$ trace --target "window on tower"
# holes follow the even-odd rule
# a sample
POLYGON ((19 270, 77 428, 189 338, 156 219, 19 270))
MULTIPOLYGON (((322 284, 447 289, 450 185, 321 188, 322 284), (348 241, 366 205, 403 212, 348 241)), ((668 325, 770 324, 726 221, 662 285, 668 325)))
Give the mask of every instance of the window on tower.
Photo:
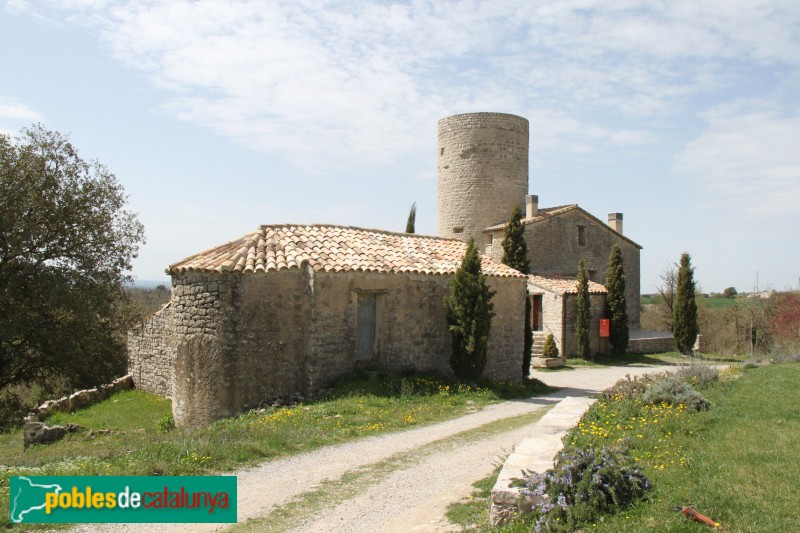
POLYGON ((578 245, 583 246, 586 244, 586 227, 584 226, 577 226, 577 231, 578 245))

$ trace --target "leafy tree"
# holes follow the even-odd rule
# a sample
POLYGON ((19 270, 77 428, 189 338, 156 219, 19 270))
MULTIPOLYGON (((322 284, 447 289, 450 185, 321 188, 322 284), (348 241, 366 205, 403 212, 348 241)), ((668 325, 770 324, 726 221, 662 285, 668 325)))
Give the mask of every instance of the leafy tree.
MULTIPOLYGON (((525 274, 529 274, 529 262, 527 258, 527 247, 524 237, 523 227, 521 223, 522 215, 521 208, 517 205, 513 209, 505 229, 502 245, 503 250, 502 263, 507 265, 525 274)), ((530 373, 531 354, 533 342, 533 335, 531 327, 531 317, 532 309, 530 298, 526 296, 525 305, 525 325, 522 368, 524 377, 528 377, 530 373)))
POLYGON ((105 166, 95 161, 83 161, 66 137, 37 125, 23 131, 19 139, 0 134, 0 325, 0 389, 10 385, 39 382, 56 377, 67 379, 72 387, 90 386, 117 376, 125 370, 125 332, 133 319, 122 284, 129 279, 125 276, 143 238, 143 227, 132 213, 124 209, 126 200, 122 187, 105 166))
POLYGON ((611 321, 610 328, 610 338, 613 354, 624 354, 627 350, 629 339, 627 308, 625 296, 626 282, 621 249, 615 244, 612 248, 609 258, 606 274, 607 304, 611 321))
POLYGON ((548 334, 545 341, 543 348, 542 357, 559 357, 559 351, 552 334, 548 334))
POLYGON ((697 305, 695 297, 696 286, 693 276, 694 270, 691 266, 691 259, 688 253, 683 253, 681 257, 677 277, 676 293, 674 305, 673 322, 673 334, 675 338, 677 348, 683 355, 690 355, 699 331, 697 305))
POLYGON ((590 327, 590 301, 588 280, 588 276, 585 269, 585 262, 582 256, 579 263, 577 294, 576 299, 577 312, 576 319, 575 337, 577 346, 577 355, 587 359, 590 355, 589 329, 590 327))
POLYGON ((416 202, 413 202, 410 210, 407 221, 405 232, 411 234, 415 233, 416 204, 416 202))
POLYGON ((738 293, 735 287, 729 287, 725 289, 724 288, 723 295, 724 297, 730 299, 734 298, 738 293))
POLYGON ((485 368, 487 359, 487 347, 493 309, 493 305, 490 300, 494 294, 487 286, 481 267, 481 261, 473 239, 470 238, 461 266, 456 272, 450 282, 450 295, 444 298, 446 315, 452 339, 452 349, 450 363, 456 375, 461 379, 476 380, 481 376, 485 368))

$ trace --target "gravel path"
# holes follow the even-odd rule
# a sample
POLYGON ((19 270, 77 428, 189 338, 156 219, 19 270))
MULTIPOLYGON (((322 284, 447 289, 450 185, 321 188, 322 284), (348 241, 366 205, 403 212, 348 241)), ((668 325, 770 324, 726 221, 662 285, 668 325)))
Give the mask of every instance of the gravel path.
MULTIPOLYGON (((665 370, 671 367, 629 366, 625 367, 594 368, 560 372, 535 372, 534 376, 550 385, 566 388, 550 396, 500 403, 456 419, 406 431, 386 434, 276 460, 232 473, 238 477, 238 521, 264 516, 329 480, 338 480, 346 473, 367 469, 398 454, 405 454, 413 459, 391 469, 351 497, 308 518, 299 529, 305 531, 443 531, 449 528, 444 512, 448 504, 469 495, 472 483, 486 476, 532 428, 528 425, 468 442, 459 441, 458 434, 503 419, 532 413, 567 396, 585 396, 607 388, 620 378, 665 370)), ((217 531, 228 527, 223 524, 106 524, 77 526, 73 532, 188 532, 217 531)))

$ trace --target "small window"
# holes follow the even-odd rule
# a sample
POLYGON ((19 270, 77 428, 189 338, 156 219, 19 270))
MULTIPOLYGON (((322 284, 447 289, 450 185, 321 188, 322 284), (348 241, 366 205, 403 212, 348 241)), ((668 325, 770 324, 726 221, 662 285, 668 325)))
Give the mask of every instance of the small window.
POLYGON ((440 156, 443 156, 444 154, 444 148, 441 148, 440 151, 440 156))
POLYGON ((464 229, 463 227, 454 227, 452 231, 454 232, 452 233, 463 233, 464 229))
POLYGON ((577 226, 578 234, 577 233, 578 239, 578 245, 583 246, 586 244, 586 227, 584 226, 577 226))
POLYGON ((492 245, 493 243, 493 234, 489 233, 487 237, 487 243, 488 245, 492 245))

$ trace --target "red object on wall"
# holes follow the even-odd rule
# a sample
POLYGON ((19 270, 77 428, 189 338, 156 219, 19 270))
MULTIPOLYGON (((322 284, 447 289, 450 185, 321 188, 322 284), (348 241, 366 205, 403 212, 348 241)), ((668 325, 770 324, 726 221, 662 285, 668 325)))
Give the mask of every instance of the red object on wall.
POLYGON ((610 319, 600 319, 599 323, 600 337, 602 338, 606 338, 610 337, 610 319))

